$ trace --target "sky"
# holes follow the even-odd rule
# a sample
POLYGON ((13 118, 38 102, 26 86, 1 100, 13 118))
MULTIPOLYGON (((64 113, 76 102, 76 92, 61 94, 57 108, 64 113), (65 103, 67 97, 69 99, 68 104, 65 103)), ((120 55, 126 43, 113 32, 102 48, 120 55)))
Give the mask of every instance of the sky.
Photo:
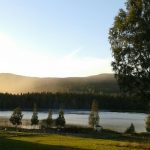
POLYGON ((74 77, 87 76, 105 73, 112 73, 111 63, 112 57, 108 36, 109 29, 113 24, 114 18, 118 13, 119 9, 124 7, 125 0, 0 0, 0 73, 11 73, 28 76, 47 77, 74 77))

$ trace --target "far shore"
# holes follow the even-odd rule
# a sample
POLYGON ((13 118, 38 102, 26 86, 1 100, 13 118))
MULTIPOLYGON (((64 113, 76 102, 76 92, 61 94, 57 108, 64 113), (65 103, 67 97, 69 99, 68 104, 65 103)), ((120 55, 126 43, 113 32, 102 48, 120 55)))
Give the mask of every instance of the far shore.
MULTIPOLYGON (((105 109, 101 109, 101 110, 98 111, 101 112, 113 112, 128 113, 141 113, 148 114, 148 112, 143 110, 129 110, 131 109, 124 110, 120 110, 116 109, 118 110, 114 110, 110 109, 112 110, 105 109)), ((88 109, 64 109, 65 113, 72 111, 87 111, 87 112, 92 110, 88 109)), ((38 112, 48 112, 48 109, 46 108, 38 108, 38 112)), ((0 109, 0 111, 13 111, 13 109, 0 109)), ((31 112, 34 110, 32 109, 22 109, 22 111, 26 111, 29 112, 27 111, 31 112)), ((60 110, 55 108, 51 110, 53 110, 53 112, 57 112, 60 110)))

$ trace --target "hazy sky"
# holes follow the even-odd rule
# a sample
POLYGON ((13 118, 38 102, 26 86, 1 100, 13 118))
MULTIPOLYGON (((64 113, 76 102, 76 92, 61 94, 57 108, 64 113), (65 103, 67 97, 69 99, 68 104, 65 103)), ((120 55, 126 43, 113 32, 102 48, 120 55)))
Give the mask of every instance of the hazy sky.
POLYGON ((113 23, 114 18, 117 14, 120 8, 124 8, 125 0, 0 0, 0 72, 11 73, 33 76, 39 76, 43 77, 50 76, 62 77, 71 76, 86 76, 103 73, 108 73, 112 72, 110 64, 112 60, 110 46, 108 40, 108 32, 113 23))

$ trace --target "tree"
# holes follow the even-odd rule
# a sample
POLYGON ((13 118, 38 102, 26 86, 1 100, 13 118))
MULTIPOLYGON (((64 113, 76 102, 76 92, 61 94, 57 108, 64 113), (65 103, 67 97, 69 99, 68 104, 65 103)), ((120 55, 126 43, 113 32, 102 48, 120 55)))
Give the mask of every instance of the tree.
POLYGON ((127 0, 126 5, 126 10, 120 9, 118 14, 115 18, 114 23, 112 28, 110 28, 109 35, 110 45, 111 43, 112 54, 114 59, 112 62, 112 66, 115 73, 115 76, 119 84, 122 91, 130 93, 139 94, 141 95, 139 96, 144 96, 148 93, 150 93, 150 35, 150 0, 127 0))
POLYGON ((100 117, 99 119, 98 109, 98 105, 97 101, 94 100, 92 103, 91 114, 90 112, 89 119, 89 125, 93 128, 95 127, 93 126, 99 125, 99 121, 100 117))
POLYGON ((131 125, 126 129, 125 133, 129 133, 130 134, 135 133, 135 128, 132 122, 131 125))
POLYGON ((57 119, 56 120, 56 125, 59 129, 60 128, 65 126, 65 124, 64 111, 62 110, 60 110, 59 113, 59 115, 57 119))
POLYGON ((150 113, 147 117, 146 122, 146 129, 149 133, 150 131, 150 113))
POLYGON ((15 124, 15 126, 17 130, 17 126, 22 124, 22 121, 21 123, 23 115, 21 110, 18 106, 17 108, 15 108, 9 120, 10 120, 10 121, 14 126, 15 124))
POLYGON ((38 125, 39 122, 38 117, 37 109, 36 104, 34 104, 33 113, 31 120, 31 125, 38 125))
POLYGON ((46 120, 47 126, 50 127, 51 126, 53 122, 52 117, 52 112, 49 108, 48 116, 46 120))

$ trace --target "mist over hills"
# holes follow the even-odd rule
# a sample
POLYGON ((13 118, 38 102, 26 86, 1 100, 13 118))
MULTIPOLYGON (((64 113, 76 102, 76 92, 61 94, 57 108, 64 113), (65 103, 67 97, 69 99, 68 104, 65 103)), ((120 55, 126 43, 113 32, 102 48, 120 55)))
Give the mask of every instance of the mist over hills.
POLYGON ((55 93, 56 92, 60 92, 65 93, 63 92, 78 93, 113 93, 118 92, 118 86, 113 74, 102 74, 86 77, 78 77, 58 78, 48 78, 30 77, 24 76, 6 73, 0 73, 0 92, 3 93, 10 93, 15 94, 24 93, 31 92, 29 93, 36 92, 51 92, 55 93))

